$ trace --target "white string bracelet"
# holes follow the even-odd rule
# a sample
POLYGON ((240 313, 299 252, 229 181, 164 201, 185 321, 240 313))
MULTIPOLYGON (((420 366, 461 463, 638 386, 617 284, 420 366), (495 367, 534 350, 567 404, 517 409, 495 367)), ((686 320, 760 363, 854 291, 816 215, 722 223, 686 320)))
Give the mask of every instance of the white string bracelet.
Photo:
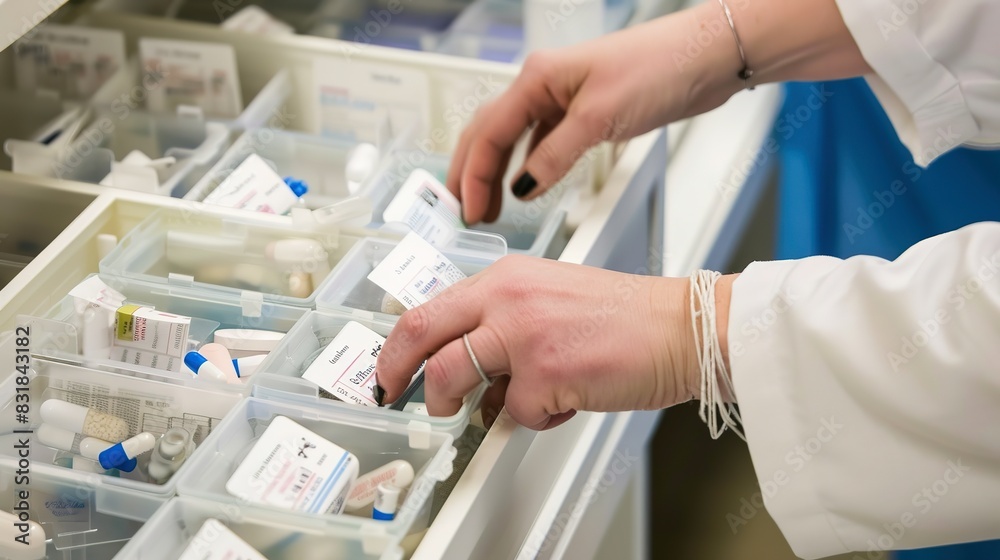
POLYGON ((699 415, 708 427, 712 438, 717 439, 729 428, 745 441, 746 439, 740 427, 742 423, 735 401, 735 393, 729 373, 726 368, 717 331, 716 320, 715 289, 720 273, 707 270, 697 270, 690 276, 690 309, 695 346, 701 378, 699 415), (727 403, 726 396, 734 401, 727 403))

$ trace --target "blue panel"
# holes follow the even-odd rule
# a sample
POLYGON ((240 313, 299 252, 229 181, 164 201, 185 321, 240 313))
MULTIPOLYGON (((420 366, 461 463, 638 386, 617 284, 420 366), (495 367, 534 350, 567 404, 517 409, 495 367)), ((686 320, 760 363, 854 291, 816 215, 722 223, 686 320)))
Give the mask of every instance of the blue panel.
MULTIPOLYGON (((773 133, 781 144, 779 155, 780 164, 777 257, 786 259, 821 254, 844 258, 862 253, 892 259, 920 240, 979 221, 1000 221, 1000 153, 962 149, 945 154, 926 169, 918 168, 897 137, 881 106, 862 79, 818 84, 787 84, 786 97, 773 133)), ((1000 541, 894 553, 897 560, 980 560, 1000 558, 1000 541)))

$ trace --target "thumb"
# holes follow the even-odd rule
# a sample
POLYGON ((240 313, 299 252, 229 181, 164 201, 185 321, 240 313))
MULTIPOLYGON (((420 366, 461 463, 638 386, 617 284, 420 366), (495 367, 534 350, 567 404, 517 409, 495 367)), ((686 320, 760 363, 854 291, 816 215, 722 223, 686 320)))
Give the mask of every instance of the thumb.
POLYGON ((537 145, 529 154, 522 169, 512 187, 513 194, 519 198, 529 200, 537 196, 552 186, 558 183, 584 153, 603 139, 600 133, 600 124, 594 125, 594 120, 581 117, 570 111, 537 145))

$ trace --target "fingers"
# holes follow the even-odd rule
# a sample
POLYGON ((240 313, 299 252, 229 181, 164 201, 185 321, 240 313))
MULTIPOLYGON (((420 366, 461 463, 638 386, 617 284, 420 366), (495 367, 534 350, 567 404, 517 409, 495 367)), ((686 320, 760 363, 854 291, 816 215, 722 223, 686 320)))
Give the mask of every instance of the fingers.
MULTIPOLYGON (((449 416, 455 414, 462 406, 464 397, 476 389, 483 381, 475 366, 461 334, 457 339, 450 342, 428 359, 425 369, 425 400, 428 412, 432 416, 449 416)), ((505 351, 498 339, 489 328, 480 327, 468 334, 469 343, 480 366, 488 376, 492 377, 507 369, 509 362, 505 351)))
POLYGON ((533 140, 538 144, 529 154, 521 171, 513 186, 514 194, 520 198, 527 200, 534 198, 556 183, 572 168, 575 163, 588 149, 601 141, 600 125, 595 126, 584 118, 571 112, 544 137, 537 133, 533 140))
POLYGON ((505 403, 506 392, 510 381, 509 375, 501 375, 493 378, 494 382, 485 392, 481 401, 480 410, 484 425, 488 430, 493 424, 503 408, 505 403))
POLYGON ((493 198, 492 190, 502 176, 512 148, 527 128, 535 122, 563 112, 563 108, 559 101, 552 96, 540 71, 522 72, 508 90, 498 99, 478 112, 474 120, 462 135, 451 164, 448 177, 448 187, 454 192, 459 192, 463 205, 463 218, 467 224, 473 224, 500 211, 492 205, 497 199, 493 198))
POLYGON ((379 355, 376 366, 376 383, 386 391, 386 402, 393 402, 403 391, 420 364, 447 344, 478 326, 484 305, 472 289, 478 280, 477 275, 458 282, 433 299, 404 313, 390 333, 379 355))
POLYGON ((553 388, 539 387, 535 378, 514 372, 506 392, 505 406, 511 417, 521 425, 534 430, 545 430, 559 425, 570 419, 575 414, 575 410, 557 410, 553 403, 551 392, 553 388))

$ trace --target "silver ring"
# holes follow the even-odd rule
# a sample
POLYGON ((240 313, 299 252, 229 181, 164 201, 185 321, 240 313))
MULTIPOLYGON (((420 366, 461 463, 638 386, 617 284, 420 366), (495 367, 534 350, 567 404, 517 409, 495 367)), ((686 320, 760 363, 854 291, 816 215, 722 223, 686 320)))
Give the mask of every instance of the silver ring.
POLYGON ((493 380, 487 376, 474 353, 469 340, 468 333, 465 333, 463 337, 464 344, 470 358, 475 368, 480 376, 486 384, 491 386, 493 384, 493 380))

